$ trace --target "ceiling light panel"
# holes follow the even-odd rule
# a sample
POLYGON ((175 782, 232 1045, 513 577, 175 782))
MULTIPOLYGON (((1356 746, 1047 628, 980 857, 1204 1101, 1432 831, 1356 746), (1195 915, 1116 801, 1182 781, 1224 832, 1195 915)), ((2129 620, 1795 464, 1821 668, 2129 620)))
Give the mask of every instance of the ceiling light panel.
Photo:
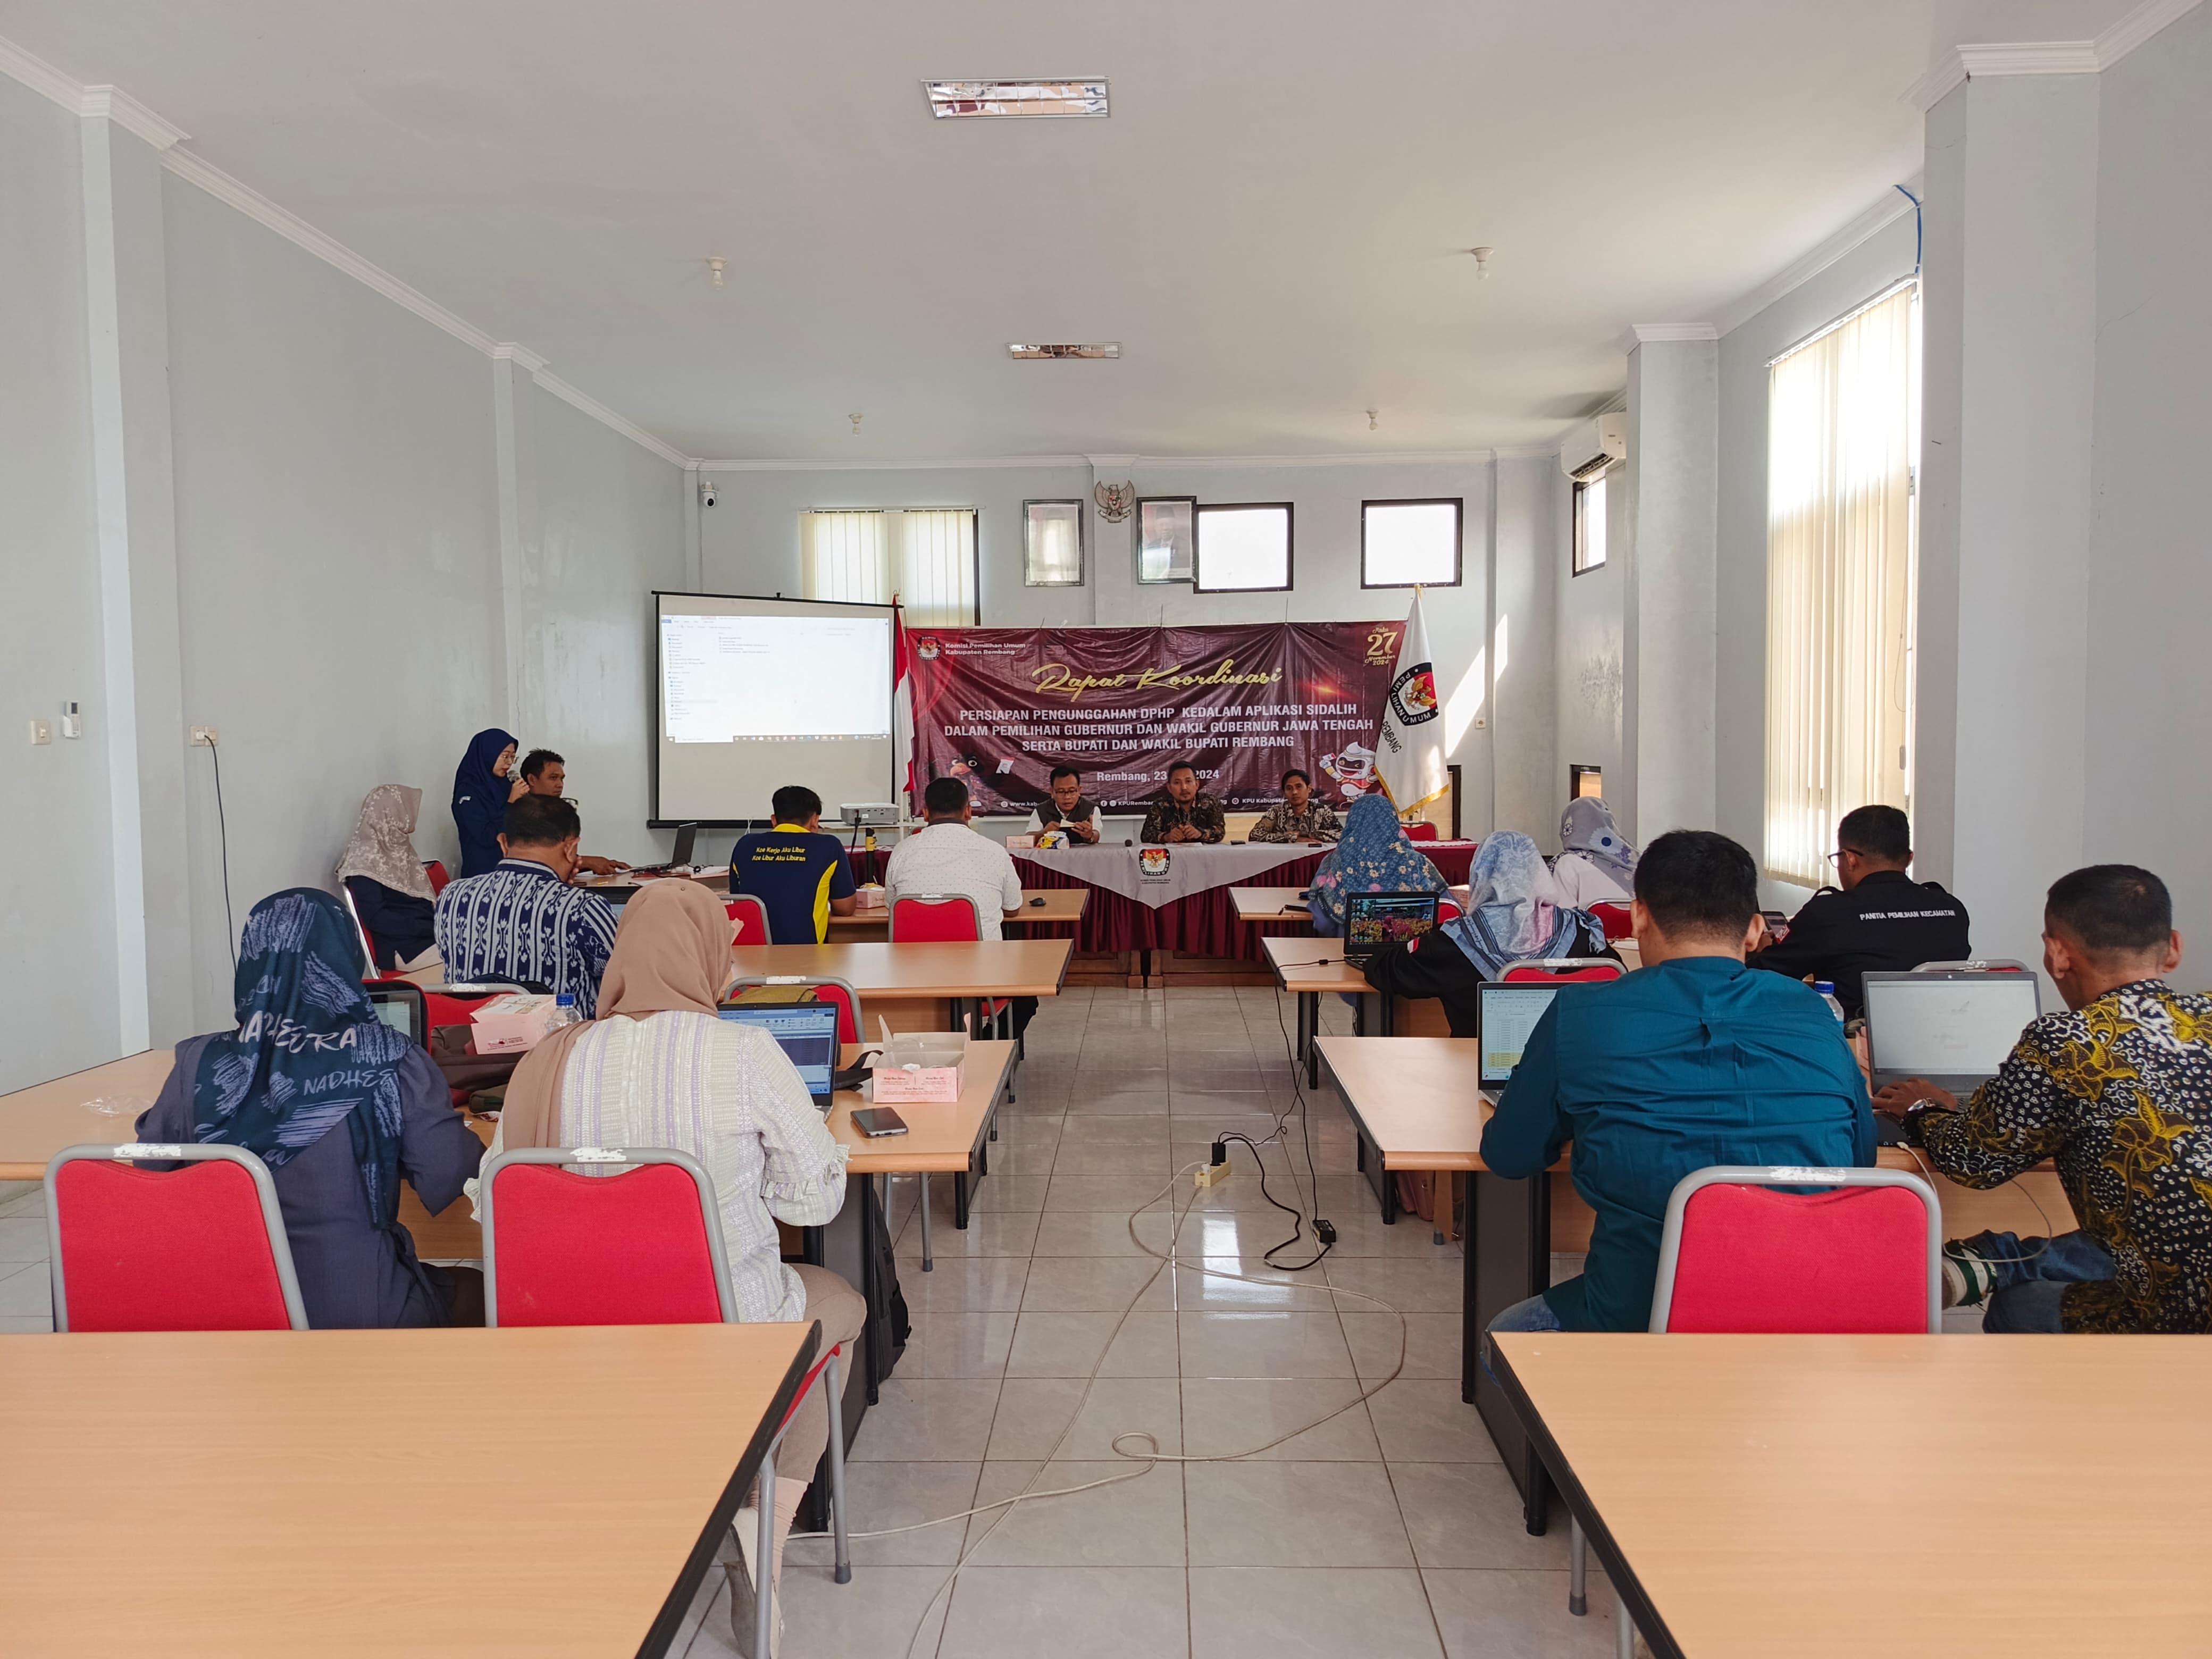
POLYGON ((938 118, 1016 117, 1105 117, 1109 113, 1108 81, 1099 78, 1065 80, 951 81, 924 82, 931 112, 938 118))
POLYGON ((1007 349, 1011 358, 1026 361, 1043 361, 1076 359, 1119 359, 1121 346, 1117 342, 1086 343, 1009 343, 1007 349))

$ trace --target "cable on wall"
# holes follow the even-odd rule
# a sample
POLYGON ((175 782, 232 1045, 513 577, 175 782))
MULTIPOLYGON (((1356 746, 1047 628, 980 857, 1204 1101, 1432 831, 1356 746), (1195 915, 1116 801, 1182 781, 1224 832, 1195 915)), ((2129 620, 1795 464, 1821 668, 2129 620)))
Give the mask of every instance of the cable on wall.
POLYGON ((1916 253, 1914 274, 1917 277, 1921 273, 1924 243, 1924 228, 1923 217, 1923 199, 1916 196, 1902 184, 1893 185, 1912 204, 1915 209, 1916 229, 1916 253))
POLYGON ((220 775, 219 749, 216 741, 211 737, 205 741, 210 755, 217 807, 222 882, 226 913, 227 939, 234 974, 236 969, 238 936, 233 912, 228 869, 227 829, 220 775))

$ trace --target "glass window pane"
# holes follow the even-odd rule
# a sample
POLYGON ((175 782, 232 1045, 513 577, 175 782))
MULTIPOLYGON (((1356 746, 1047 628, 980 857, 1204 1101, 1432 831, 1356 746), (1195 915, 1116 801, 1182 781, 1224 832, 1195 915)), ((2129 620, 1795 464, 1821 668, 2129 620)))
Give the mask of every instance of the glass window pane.
POLYGON ((1370 587, 1419 585, 1451 586, 1459 580, 1461 503, 1450 501, 1434 501, 1369 502, 1363 506, 1363 586, 1370 587))
POLYGON ((1083 580, 1081 535, 1084 507, 1081 501, 1031 501, 1024 502, 1024 583, 1028 586, 1079 586, 1083 580))
POLYGON ((1291 586, 1291 510, 1289 503, 1200 507, 1197 509, 1196 587, 1198 591, 1284 590, 1291 586))
POLYGON ((1575 486, 1573 572, 1578 574, 1602 566, 1607 562, 1607 473, 1575 486))

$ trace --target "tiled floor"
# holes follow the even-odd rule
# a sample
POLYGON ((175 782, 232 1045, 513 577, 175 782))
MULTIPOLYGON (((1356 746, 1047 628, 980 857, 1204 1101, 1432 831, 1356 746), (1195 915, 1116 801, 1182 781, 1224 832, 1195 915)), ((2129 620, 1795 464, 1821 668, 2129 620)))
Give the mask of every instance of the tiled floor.
MULTIPOLYGON (((785 1659, 1034 1659, 1362 1656, 1609 1656, 1613 1598, 1594 1570, 1589 1616, 1567 1614, 1565 1518, 1543 1539, 1526 1535, 1513 1488, 1458 1384, 1461 1255, 1416 1218, 1382 1226, 1334 1097, 1316 1098, 1310 1131, 1322 1202, 1340 1239, 1327 1262, 1304 1273, 1277 1273, 1259 1258, 1288 1233, 1288 1218, 1268 1206, 1244 1147, 1226 1186, 1195 1195, 1186 1174, 1171 1189, 1185 1215, 1179 1250, 1260 1285, 1161 1265, 1131 1238, 1129 1216, 1225 1131, 1264 1137, 1292 1095, 1284 1034, 1293 1011, 1264 989, 1079 990, 1042 1006, 969 1230, 952 1229, 949 1189, 935 1201, 935 1272, 921 1273, 910 1182, 897 1193, 902 1284, 915 1322, 911 1346, 863 1425, 848 1472, 855 1531, 878 1530, 948 1516, 1030 1486, 1048 1491, 1131 1473, 1114 1439, 1140 1431, 1165 1452, 1215 1458, 1291 1437, 1249 1458, 1153 1466, 1133 1480, 976 1518, 855 1543, 854 1582, 832 1583, 826 1543, 795 1542, 787 1570, 785 1659), (1389 1374, 1398 1356, 1400 1316, 1319 1285, 1358 1291, 1405 1312, 1404 1372, 1371 1399, 1316 1423, 1389 1374)), ((715 1574, 695 1613, 693 1659, 729 1652, 726 1601, 715 1574)), ((1170 1225, 1164 1202, 1137 1224, 1145 1243, 1163 1245, 1170 1225)), ((1291 1198, 1285 1151, 1269 1150, 1269 1183, 1291 1198)), ((1332 1001, 1326 1019, 1343 1030, 1349 1012, 1332 1001)))

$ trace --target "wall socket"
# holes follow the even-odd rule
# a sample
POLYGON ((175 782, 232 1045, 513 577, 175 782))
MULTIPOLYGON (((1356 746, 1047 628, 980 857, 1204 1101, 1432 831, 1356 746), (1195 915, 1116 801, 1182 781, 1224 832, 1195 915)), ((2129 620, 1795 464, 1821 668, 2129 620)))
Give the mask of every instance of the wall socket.
POLYGON ((194 726, 190 728, 190 746, 216 747, 219 741, 219 731, 217 727, 204 726, 194 726))
POLYGON ((34 746, 49 744, 52 741, 51 722, 42 720, 33 719, 28 721, 28 742, 34 746))

